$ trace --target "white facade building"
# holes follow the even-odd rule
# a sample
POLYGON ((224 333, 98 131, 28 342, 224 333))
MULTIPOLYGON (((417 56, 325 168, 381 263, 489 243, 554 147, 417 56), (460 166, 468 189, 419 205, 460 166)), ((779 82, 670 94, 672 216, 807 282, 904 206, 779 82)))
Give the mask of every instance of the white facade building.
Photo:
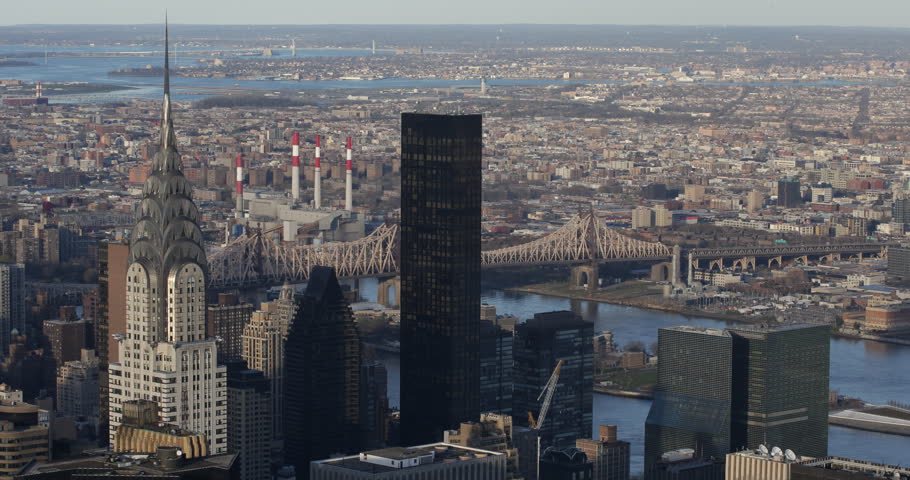
POLYGON ((127 276, 127 334, 116 336, 119 346, 119 359, 109 365, 111 444, 122 419, 122 403, 135 398, 157 402, 160 422, 172 424, 189 431, 205 435, 211 454, 227 452, 227 380, 225 367, 217 364, 216 341, 205 332, 207 263, 199 222, 200 214, 192 199, 192 187, 182 173, 180 156, 177 150, 170 105, 168 73, 166 60, 160 148, 143 191, 137 222, 130 237, 130 255, 127 276))

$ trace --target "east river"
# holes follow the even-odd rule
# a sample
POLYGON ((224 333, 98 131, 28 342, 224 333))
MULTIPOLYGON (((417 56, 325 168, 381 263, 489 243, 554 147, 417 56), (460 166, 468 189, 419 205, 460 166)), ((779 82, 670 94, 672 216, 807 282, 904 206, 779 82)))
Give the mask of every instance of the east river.
MULTIPOLYGON (((707 327, 722 328, 730 324, 714 319, 700 318, 592 302, 490 289, 483 292, 482 302, 497 306, 497 313, 514 315, 525 320, 535 313, 558 310, 572 310, 593 323, 595 332, 608 330, 613 332, 615 342, 620 346, 634 340, 641 340, 646 346, 656 342, 658 328, 687 324, 707 327)), ((861 398, 872 403, 885 403, 891 400, 910 403, 910 347, 892 345, 878 342, 831 338, 831 353, 830 388, 842 394, 861 398)), ((829 429, 829 454, 896 465, 907 465, 910 461, 910 437, 884 434, 832 426, 829 429)), ((629 441, 632 447, 632 473, 641 472, 644 443, 644 424, 651 401, 617 397, 594 393, 594 429, 601 424, 618 424, 621 439, 629 441)), ((399 399, 399 363, 397 357, 388 355, 381 358, 389 370, 389 392, 391 406, 397 406, 399 399)), ((375 300, 375 281, 367 280, 360 283, 361 293, 367 300, 375 300)))

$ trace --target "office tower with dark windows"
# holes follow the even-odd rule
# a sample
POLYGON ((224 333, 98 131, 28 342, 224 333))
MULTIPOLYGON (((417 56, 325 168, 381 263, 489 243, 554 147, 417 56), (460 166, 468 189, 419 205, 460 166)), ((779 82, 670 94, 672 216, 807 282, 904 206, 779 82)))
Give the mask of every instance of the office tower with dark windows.
POLYGON ((778 181, 778 193, 777 205, 786 208, 794 208, 802 205, 802 198, 800 188, 800 183, 796 180, 785 179, 778 181))
POLYGON ((892 222, 903 224, 910 224, 910 197, 903 195, 894 199, 892 206, 892 222))
POLYGON ((658 378, 654 400, 645 423, 645 450, 644 463, 646 479, 654 478, 654 468, 664 453, 681 449, 694 449, 699 457, 714 457, 721 458, 729 451, 731 436, 732 361, 733 347, 731 335, 724 330, 687 326, 658 329, 658 378))
POLYGON ((427 444, 441 439, 445 430, 456 428, 464 421, 476 420, 480 412, 480 271, 482 140, 482 115, 441 115, 406 113, 401 118, 401 313, 401 440, 406 444, 427 444))
POLYGON ((20 334, 25 334, 26 320, 25 289, 25 266, 21 264, 0 264, 0 349, 0 355, 7 356, 9 352, 9 346, 11 342, 11 333, 14 329, 20 334))
POLYGON ((251 304, 239 302, 238 294, 218 293, 218 304, 208 305, 206 315, 206 329, 209 335, 219 338, 218 351, 219 362, 225 363, 241 360, 243 348, 242 341, 244 329, 251 319, 254 309, 251 304))
POLYGON ((312 269, 305 293, 299 298, 296 317, 291 324, 285 346, 285 402, 284 406, 285 428, 285 463, 295 466, 297 479, 308 479, 310 461, 328 458, 338 454, 355 452, 359 449, 360 429, 360 390, 361 362, 360 341, 352 311, 332 268, 317 266, 312 269))
POLYGON ((110 359, 119 358, 117 342, 111 341, 111 335, 125 333, 126 321, 126 273, 130 247, 126 244, 111 242, 100 242, 98 248, 98 290, 97 309, 93 327, 95 351, 98 357, 99 413, 98 439, 101 444, 107 445, 109 441, 109 415, 108 366, 110 359))
POLYGON ((893 246, 888 248, 887 271, 887 276, 902 279, 910 279, 910 248, 893 246))
POLYGON ((386 431, 386 414, 389 408, 388 401, 388 373, 386 367, 381 363, 375 362, 361 364, 360 388, 361 392, 360 407, 360 417, 362 428, 362 447, 368 449, 384 447, 386 431))
POLYGON ((830 327, 826 325, 785 325, 763 328, 759 326, 728 328, 733 343, 731 451, 756 448, 761 444, 782 446, 805 456, 826 457, 828 450, 828 406, 830 351, 830 327))
POLYGON ((505 329, 490 321, 482 320, 480 330, 480 406, 481 412, 493 412, 507 414, 512 414, 513 364, 513 332, 505 329))
POLYGON ((244 361, 235 361, 227 364, 228 376, 227 384, 228 400, 228 451, 238 454, 239 480, 270 480, 271 476, 272 418, 271 383, 261 371, 248 369, 244 361))
POLYGON ((588 460, 593 464, 593 480, 628 480, 630 476, 630 443, 617 439, 617 425, 600 425, 599 430, 599 439, 578 439, 575 446, 587 455, 588 460))
POLYGON ((528 426, 528 412, 538 418, 542 403, 538 399, 559 361, 564 361, 549 411, 540 430, 542 448, 553 446, 559 448, 574 447, 577 438, 589 438, 592 432, 593 386, 593 325, 569 310, 537 314, 531 319, 517 326, 514 344, 514 382, 513 397, 515 417, 523 426, 528 426))

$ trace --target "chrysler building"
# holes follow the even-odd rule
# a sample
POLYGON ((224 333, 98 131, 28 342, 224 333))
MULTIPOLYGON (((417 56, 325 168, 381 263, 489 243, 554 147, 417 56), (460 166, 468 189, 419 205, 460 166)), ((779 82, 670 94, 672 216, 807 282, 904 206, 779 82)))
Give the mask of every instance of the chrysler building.
POLYGON ((202 234, 199 225, 200 213, 193 201, 191 183, 183 176, 181 159, 176 146, 169 88, 167 30, 165 26, 164 100, 160 128, 160 144, 149 176, 144 186, 136 224, 131 232, 127 279, 127 325, 125 335, 116 335, 119 346, 119 360, 109 365, 111 444, 122 419, 122 404, 128 400, 145 399, 157 402, 160 421, 206 436, 209 454, 226 453, 227 419, 226 368, 217 364, 216 341, 205 334, 207 263, 202 234))

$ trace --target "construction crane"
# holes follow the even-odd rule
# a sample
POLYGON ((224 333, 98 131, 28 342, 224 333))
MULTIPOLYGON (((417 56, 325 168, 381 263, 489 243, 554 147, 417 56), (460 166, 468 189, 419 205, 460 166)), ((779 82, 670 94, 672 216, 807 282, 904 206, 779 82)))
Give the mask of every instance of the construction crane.
POLYGON ((558 383, 561 367, 563 364, 563 360, 559 360, 554 370, 549 379, 543 388, 537 400, 544 399, 536 422, 532 412, 528 411, 529 426, 533 429, 539 431, 544 423, 548 411, 550 407, 555 390, 558 383))
POLYGON ((539 401, 543 400, 536 422, 532 412, 528 412, 529 427, 537 432, 537 479, 541 478, 539 470, 541 449, 540 432, 551 404, 559 378, 561 367, 563 364, 563 360, 559 360, 554 370, 537 399, 539 401))

